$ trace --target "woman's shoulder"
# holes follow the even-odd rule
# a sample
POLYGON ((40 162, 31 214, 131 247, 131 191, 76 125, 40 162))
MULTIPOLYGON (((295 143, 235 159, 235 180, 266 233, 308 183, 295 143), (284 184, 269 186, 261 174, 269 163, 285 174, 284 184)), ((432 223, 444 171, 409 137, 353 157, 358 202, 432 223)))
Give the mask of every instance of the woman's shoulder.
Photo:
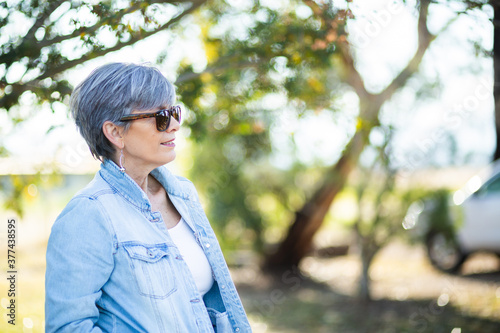
POLYGON ((52 233, 56 233, 70 235, 77 237, 83 233, 98 234, 104 237, 110 236, 111 238, 114 233, 111 225, 109 222, 109 217, 101 202, 90 196, 80 195, 75 195, 68 203, 56 219, 52 227, 52 233))
POLYGON ((106 210, 102 203, 98 198, 101 193, 106 192, 105 182, 101 182, 97 175, 89 184, 75 194, 66 205, 59 215, 53 225, 59 227, 72 225, 76 227, 77 225, 93 227, 92 224, 101 224, 106 225, 107 215, 106 210))

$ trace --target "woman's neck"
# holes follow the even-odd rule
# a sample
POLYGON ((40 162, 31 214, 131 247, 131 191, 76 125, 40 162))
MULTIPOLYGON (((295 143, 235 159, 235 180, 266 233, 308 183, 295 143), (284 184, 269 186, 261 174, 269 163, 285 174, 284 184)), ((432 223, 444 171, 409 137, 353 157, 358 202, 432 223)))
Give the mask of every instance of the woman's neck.
MULTIPOLYGON (((124 165, 125 169, 125 173, 132 178, 143 191, 148 195, 148 191, 154 190, 157 186, 156 182, 152 176, 150 176, 150 172, 152 171, 151 167, 135 165, 129 161, 129 159, 125 160, 129 162, 124 165), (153 181, 150 180, 153 179, 153 181)), ((118 156, 114 156, 113 161, 117 166, 120 166, 118 156)))

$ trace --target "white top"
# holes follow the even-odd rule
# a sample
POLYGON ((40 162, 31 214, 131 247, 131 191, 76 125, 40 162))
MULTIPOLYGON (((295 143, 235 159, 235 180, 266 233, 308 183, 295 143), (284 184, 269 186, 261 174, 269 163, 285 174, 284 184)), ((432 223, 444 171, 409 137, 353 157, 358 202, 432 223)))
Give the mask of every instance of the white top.
POLYGON ((211 268, 207 258, 201 247, 196 240, 193 232, 186 222, 181 218, 177 225, 172 228, 168 229, 168 231, 173 241, 178 248, 193 276, 196 285, 199 291, 202 296, 209 291, 212 286, 214 281, 211 268))

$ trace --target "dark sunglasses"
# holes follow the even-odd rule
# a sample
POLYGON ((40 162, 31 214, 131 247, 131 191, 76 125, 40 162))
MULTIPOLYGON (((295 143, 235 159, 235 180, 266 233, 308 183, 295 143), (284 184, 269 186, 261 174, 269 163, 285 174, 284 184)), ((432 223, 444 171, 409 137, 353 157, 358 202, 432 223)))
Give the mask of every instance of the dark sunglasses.
POLYGON ((131 114, 123 116, 119 121, 130 121, 140 119, 155 117, 156 119, 156 127, 158 131, 162 132, 167 130, 169 126, 171 118, 172 117, 180 123, 181 119, 181 110, 180 106, 173 106, 168 109, 163 109, 158 111, 154 113, 147 113, 131 114))

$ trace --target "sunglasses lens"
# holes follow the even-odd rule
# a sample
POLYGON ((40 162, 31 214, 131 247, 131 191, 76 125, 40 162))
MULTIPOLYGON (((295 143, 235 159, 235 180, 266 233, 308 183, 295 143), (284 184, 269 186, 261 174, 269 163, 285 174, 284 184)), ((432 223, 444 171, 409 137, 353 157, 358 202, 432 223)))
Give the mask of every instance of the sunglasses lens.
POLYGON ((171 114, 174 118, 178 122, 180 123, 181 119, 181 108, 178 106, 176 106, 172 109, 171 114))
POLYGON ((156 122, 157 130, 160 131, 165 131, 167 130, 170 123, 170 118, 172 117, 177 120, 180 124, 181 118, 181 108, 178 106, 174 106, 172 109, 168 110, 162 110, 156 114, 156 122))
POLYGON ((156 115, 156 122, 157 130, 160 131, 164 131, 168 128, 170 120, 170 116, 167 111, 163 111, 156 115))

